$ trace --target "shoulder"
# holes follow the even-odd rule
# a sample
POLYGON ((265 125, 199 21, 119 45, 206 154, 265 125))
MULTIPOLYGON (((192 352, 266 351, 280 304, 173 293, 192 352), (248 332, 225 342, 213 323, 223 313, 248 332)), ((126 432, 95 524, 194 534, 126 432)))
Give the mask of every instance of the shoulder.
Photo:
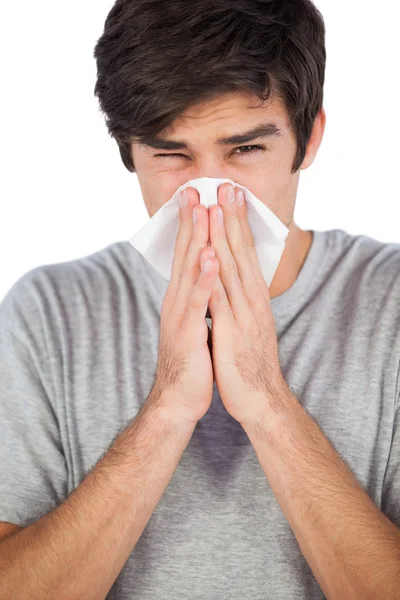
POLYGON ((109 295, 112 288, 121 278, 128 277, 136 269, 140 267, 140 254, 126 241, 118 241, 96 252, 80 258, 58 263, 40 265, 28 271, 15 281, 0 303, 0 324, 16 329, 19 323, 36 323, 41 322, 50 315, 54 316, 72 307, 76 309, 85 302, 90 303, 103 294, 109 295))
POLYGON ((371 294, 371 298, 383 298, 394 301, 399 300, 400 278, 400 243, 394 242, 385 242, 366 235, 354 235, 339 229, 331 231, 331 243, 334 248, 332 269, 341 272, 347 283, 354 292, 369 289, 371 294))
POLYGON ((347 327, 359 327, 365 336, 369 354, 375 356, 375 361, 382 361, 386 365, 387 373, 395 373, 397 377, 397 388, 395 402, 400 402, 400 244, 396 242, 384 242, 365 235, 349 236, 345 238, 344 248, 345 256, 350 266, 343 290, 346 298, 342 309, 348 309, 355 323, 348 320, 347 327), (346 294, 346 286, 350 294, 346 294))

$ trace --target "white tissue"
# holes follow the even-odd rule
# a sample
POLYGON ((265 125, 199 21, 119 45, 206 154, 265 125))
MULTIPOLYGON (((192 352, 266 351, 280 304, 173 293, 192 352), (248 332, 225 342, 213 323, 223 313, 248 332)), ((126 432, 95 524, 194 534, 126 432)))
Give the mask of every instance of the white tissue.
POLYGON ((255 247, 261 271, 269 288, 281 260, 289 230, 271 210, 246 188, 228 179, 221 179, 204 177, 191 180, 179 187, 170 200, 159 209, 142 229, 137 232, 129 241, 134 248, 139 251, 150 264, 166 279, 170 282, 175 247, 179 226, 179 192, 188 187, 194 187, 200 194, 200 203, 208 207, 218 202, 217 190, 220 185, 227 182, 243 190, 247 204, 247 216, 255 243, 255 247))

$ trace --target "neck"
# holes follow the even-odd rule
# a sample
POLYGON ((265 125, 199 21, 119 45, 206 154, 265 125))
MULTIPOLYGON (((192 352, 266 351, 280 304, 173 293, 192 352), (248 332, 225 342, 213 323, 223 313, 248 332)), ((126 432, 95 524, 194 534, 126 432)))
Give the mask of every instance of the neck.
POLYGON ((300 228, 292 221, 283 254, 277 270, 269 288, 270 296, 272 298, 282 295, 285 292, 294 284, 307 257, 313 240, 313 231, 305 231, 300 228))

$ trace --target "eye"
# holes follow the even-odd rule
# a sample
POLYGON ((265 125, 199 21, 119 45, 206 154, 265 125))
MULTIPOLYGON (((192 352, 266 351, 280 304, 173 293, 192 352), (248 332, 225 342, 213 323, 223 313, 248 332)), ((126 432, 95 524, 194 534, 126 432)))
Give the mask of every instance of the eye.
MULTIPOLYGON (((243 152, 239 152, 237 155, 247 154, 251 154, 259 152, 264 152, 265 150, 266 149, 262 146, 258 145, 252 145, 248 146, 242 146, 235 149, 233 153, 234 154, 239 150, 246 149, 250 149, 250 151, 243 152)), ((190 158, 185 155, 177 153, 173 153, 175 154, 157 154, 153 156, 155 157, 177 157, 190 158)))
POLYGON ((237 150, 241 150, 245 148, 250 148, 250 152, 241 152, 238 154, 251 154, 255 152, 264 152, 265 150, 266 149, 262 146, 256 145, 251 145, 249 146, 242 146, 238 148, 234 151, 234 154, 237 150))

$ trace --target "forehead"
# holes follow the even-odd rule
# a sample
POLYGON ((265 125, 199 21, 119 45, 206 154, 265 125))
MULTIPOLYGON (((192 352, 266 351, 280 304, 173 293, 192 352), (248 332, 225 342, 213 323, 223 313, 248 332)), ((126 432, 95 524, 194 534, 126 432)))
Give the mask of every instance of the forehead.
POLYGON ((222 145, 230 145, 244 143, 257 137, 272 138, 283 137, 285 131, 288 127, 286 112, 281 101, 275 98, 263 103, 256 97, 245 94, 226 94, 204 102, 199 102, 196 106, 192 106, 175 120, 171 125, 156 136, 139 140, 142 144, 159 149, 182 149, 189 146, 191 137, 200 142, 213 138, 215 144, 222 145))
POLYGON ((271 97, 267 102, 263 102, 255 95, 242 92, 223 94, 208 100, 199 102, 191 106, 168 127, 163 131, 162 135, 172 135, 179 129, 199 129, 203 127, 224 128, 233 125, 250 125, 267 121, 273 121, 283 129, 289 128, 289 119, 282 100, 277 97, 271 97))

